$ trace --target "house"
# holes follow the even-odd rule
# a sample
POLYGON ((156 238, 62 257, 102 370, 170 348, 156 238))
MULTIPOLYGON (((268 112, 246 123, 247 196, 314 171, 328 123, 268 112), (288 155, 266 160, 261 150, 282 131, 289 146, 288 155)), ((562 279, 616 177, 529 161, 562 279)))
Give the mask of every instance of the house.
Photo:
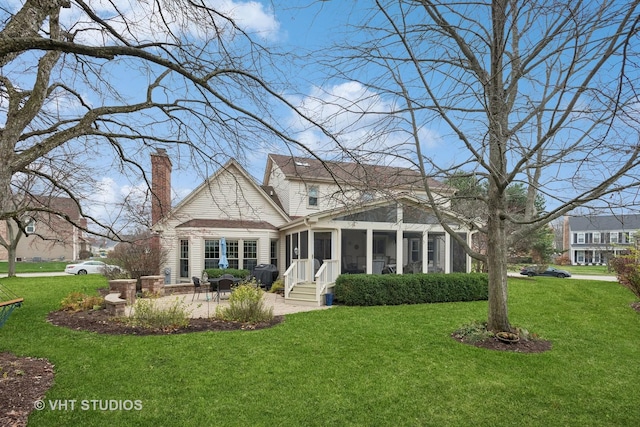
MULTIPOLYGON (((66 197, 44 197, 37 203, 58 214, 55 214, 40 210, 34 210, 25 228, 27 235, 23 235, 19 241, 16 250, 16 261, 63 260, 74 260, 79 258, 81 253, 87 249, 87 243, 83 231, 65 219, 63 215, 78 224, 84 224, 86 220, 82 218, 79 210, 74 200, 66 197)), ((0 221, 0 234, 6 241, 8 237, 7 223, 0 221)), ((7 250, 3 247, 0 253, 0 259, 7 259, 7 250)))
MULTIPOLYGON (((236 160, 230 160, 177 205, 170 210, 170 178, 171 161, 162 149, 152 156, 152 174, 160 176, 152 179, 155 217, 153 229, 160 237, 161 244, 168 252, 168 260, 165 270, 172 283, 189 282, 192 276, 201 276, 203 269, 217 267, 220 259, 220 239, 225 238, 229 267, 251 269, 260 264, 274 264, 285 279, 285 298, 305 298, 297 293, 301 286, 308 286, 313 303, 318 303, 340 273, 395 274, 425 272, 469 272, 470 260, 456 240, 446 233, 432 212, 424 207, 426 197, 421 175, 412 169, 345 162, 322 161, 318 159, 268 154, 262 185, 258 183, 236 160)), ((435 181, 429 181, 436 198, 446 208, 452 189, 435 181)), ((449 223, 468 243, 470 232, 451 213, 449 223)))
POLYGON ((640 214, 625 214, 623 215, 589 216, 573 217, 565 217, 564 226, 564 246, 568 251, 568 255, 572 265, 597 264, 606 264, 610 258, 627 249, 633 244, 634 234, 640 227, 640 214))

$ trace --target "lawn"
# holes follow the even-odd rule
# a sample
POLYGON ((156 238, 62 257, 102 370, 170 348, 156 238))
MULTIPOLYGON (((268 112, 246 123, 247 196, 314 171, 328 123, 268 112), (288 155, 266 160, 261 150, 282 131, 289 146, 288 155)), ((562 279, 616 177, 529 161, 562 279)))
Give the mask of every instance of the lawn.
MULTIPOLYGON (((65 267, 70 262, 60 261, 50 261, 46 262, 16 262, 16 273, 23 273, 46 272, 64 272, 65 267)), ((0 274, 6 274, 8 271, 8 262, 4 261, 0 261, 0 274)))
POLYGON ((640 407, 637 401, 640 373, 640 315, 628 307, 634 296, 616 283, 547 278, 510 278, 510 316, 513 323, 530 329, 553 341, 553 350, 539 354, 520 354, 485 350, 458 343, 449 336, 459 325, 486 318, 487 302, 361 308, 349 307, 289 315, 284 323, 268 330, 186 334, 171 336, 106 336, 56 327, 45 322, 45 317, 70 290, 92 290, 106 283, 100 276, 66 277, 2 279, 2 283, 26 299, 23 307, 16 310, 0 332, 0 351, 47 358, 55 365, 55 383, 44 399, 49 405, 57 400, 140 400, 141 410, 44 410, 32 413, 28 426, 147 426, 151 425, 282 426, 387 426, 391 425, 516 426, 624 426, 640 424, 640 407))

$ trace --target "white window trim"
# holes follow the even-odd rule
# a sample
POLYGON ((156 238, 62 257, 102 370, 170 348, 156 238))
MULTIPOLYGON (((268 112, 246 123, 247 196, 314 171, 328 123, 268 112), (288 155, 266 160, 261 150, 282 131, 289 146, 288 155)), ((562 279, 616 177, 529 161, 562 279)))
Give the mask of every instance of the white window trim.
POLYGON ((601 237, 600 232, 593 232, 593 242, 594 244, 598 244, 601 243, 601 237))
POLYGON ((585 242, 585 233, 583 232, 578 232, 577 234, 577 238, 576 243, 579 244, 584 244, 585 242))
POLYGON ((31 234, 35 233, 36 229, 35 222, 32 218, 26 225, 25 227, 25 231, 27 234, 31 234))
POLYGON ((610 232, 609 239, 609 243, 618 243, 619 241, 619 237, 618 232, 610 232), (615 240, 614 238, 615 235, 615 240))
POLYGON ((317 209, 319 208, 320 190, 318 185, 311 185, 308 187, 307 194, 307 204, 308 208, 317 209), (316 198, 315 199, 315 204, 312 204, 311 201, 312 197, 316 198), (312 191, 315 190, 315 195, 316 196, 312 196, 312 191))

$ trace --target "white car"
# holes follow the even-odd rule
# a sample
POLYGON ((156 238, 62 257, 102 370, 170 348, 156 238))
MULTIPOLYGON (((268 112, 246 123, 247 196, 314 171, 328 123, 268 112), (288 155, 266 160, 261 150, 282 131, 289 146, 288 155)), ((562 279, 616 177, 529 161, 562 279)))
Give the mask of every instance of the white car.
POLYGON ((81 263, 68 264, 65 268, 65 273, 82 275, 87 274, 103 274, 107 271, 120 271, 120 267, 113 265, 108 265, 101 261, 89 260, 90 261, 79 262, 81 263))

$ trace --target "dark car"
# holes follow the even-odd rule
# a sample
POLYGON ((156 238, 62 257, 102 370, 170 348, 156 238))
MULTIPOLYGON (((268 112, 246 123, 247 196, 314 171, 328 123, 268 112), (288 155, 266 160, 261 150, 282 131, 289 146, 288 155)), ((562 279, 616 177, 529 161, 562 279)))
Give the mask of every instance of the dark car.
POLYGON ((549 276, 556 277, 560 278, 571 277, 571 273, 565 270, 557 269, 553 267, 549 267, 545 270, 541 271, 540 266, 528 266, 530 267, 525 267, 520 270, 520 275, 525 275, 530 277, 539 276, 549 276))

